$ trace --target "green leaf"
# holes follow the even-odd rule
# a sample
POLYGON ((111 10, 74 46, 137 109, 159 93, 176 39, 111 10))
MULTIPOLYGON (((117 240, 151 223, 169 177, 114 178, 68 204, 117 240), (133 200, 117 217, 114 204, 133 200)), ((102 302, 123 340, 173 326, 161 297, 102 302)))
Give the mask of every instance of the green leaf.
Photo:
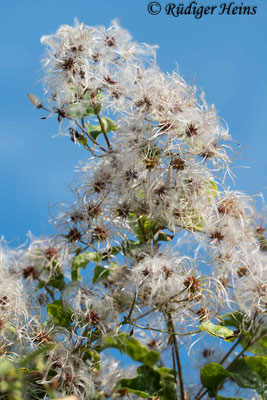
POLYGON ((219 384, 223 382, 224 381, 226 377, 230 376, 230 373, 220 365, 216 363, 210 363, 208 364, 207 364, 202 367, 200 376, 202 385, 208 389, 210 393, 214 396, 216 395, 219 384))
POLYGON ((104 394, 100 393, 99 393, 95 394, 95 395, 92 400, 105 400, 105 398, 104 394))
POLYGON ((135 237, 140 241, 138 242, 143 243, 151 239, 153 239, 155 234, 158 230, 160 226, 158 223, 145 216, 138 217, 137 214, 133 213, 129 213, 129 223, 131 227, 133 230, 135 237))
POLYGON ((217 325, 212 324, 214 323, 208 322, 204 322, 199 325, 199 330, 208 332, 211 335, 217 337, 219 337, 227 341, 234 341, 236 337, 235 336, 233 331, 223 326, 217 325))
POLYGON ((260 247, 261 251, 262 251, 266 252, 267 250, 267 238, 266 240, 265 236, 261 235, 258 235, 256 236, 259 242, 260 247))
POLYGON ((88 349, 85 347, 83 347, 80 349, 83 354, 84 352, 84 357, 83 355, 84 360, 91 360, 94 364, 94 369, 97 371, 99 371, 101 366, 101 359, 100 355, 94 350, 92 349, 88 349))
MULTIPOLYGON (((267 336, 264 336, 259 339, 252 345, 247 348, 247 351, 257 355, 260 356, 267 354, 267 336)), ((241 343, 243 347, 246 346, 247 342, 247 340, 245 340, 241 342, 241 343)))
POLYGON ((106 117, 101 119, 103 120, 102 121, 104 125, 106 132, 115 131, 117 130, 117 126, 115 122, 115 121, 112 120, 106 117))
POLYGON ((232 365, 228 369, 231 374, 231 376, 237 384, 239 386, 243 388, 250 388, 255 390, 261 395, 264 400, 267 400, 267 388, 266 381, 267 383, 266 368, 266 357, 244 357, 243 359, 239 359, 232 365), (255 358, 258 360, 250 360, 255 358))
POLYGON ((90 103, 88 103, 85 108, 84 116, 92 116, 98 114, 101 110, 101 104, 99 104, 96 106, 92 106, 92 104, 90 103))
POLYGON ((64 275, 61 273, 55 277, 50 280, 47 284, 48 285, 53 287, 56 288, 61 291, 65 288, 66 284, 65 285, 64 275))
POLYGON ((157 370, 161 375, 161 382, 163 386, 163 387, 158 393, 158 397, 159 395, 162 400, 177 400, 177 385, 175 381, 175 377, 174 372, 171 368, 162 367, 157 369, 157 370))
POLYGON ((245 356, 244 359, 247 365, 255 371, 257 371, 256 372, 264 382, 267 382, 267 356, 257 356, 251 357, 245 356))
POLYGON ((75 103, 71 104, 68 106, 67 115, 71 118, 76 119, 80 119, 86 116, 89 117, 89 116, 93 116, 100 112, 101 108, 101 106, 99 103, 96 107, 92 106, 91 102, 87 102, 85 98, 84 100, 86 101, 82 101, 79 103, 75 103))
POLYGON ((236 312, 228 313, 220 317, 222 322, 222 325, 231 326, 236 328, 240 328, 239 327, 243 322, 245 315, 243 312, 239 311, 234 311, 236 312))
POLYGON ((221 365, 214 363, 210 363, 204 366, 201 370, 201 382, 209 391, 214 396, 216 396, 217 388, 227 377, 231 377, 239 387, 254 389, 262 396, 263 400, 267 400, 267 357, 245 357, 238 360, 226 370, 221 365))
POLYGON ((141 147, 141 149, 140 154, 144 157, 148 158, 149 159, 159 158, 162 152, 162 150, 159 146, 150 143, 149 145, 145 145, 141 147))
POLYGON ((211 180, 211 181, 206 182, 207 189, 206 190, 207 198, 208 196, 209 200, 211 200, 215 197, 216 198, 218 193, 218 189, 216 184, 215 182, 211 180))
POLYGON ((96 266, 94 270, 93 283, 97 283, 102 280, 109 276, 110 272, 109 268, 105 266, 97 265, 96 266))
POLYGON ((12 400, 23 400, 22 390, 23 388, 23 372, 20 368, 15 368, 15 364, 3 357, 0 360, 0 394, 1 398, 12 400))
POLYGON ((117 384, 117 389, 125 389, 129 390, 129 392, 133 393, 142 398, 148 398, 157 396, 158 392, 162 389, 161 376, 158 372, 146 365, 143 365, 137 368, 137 377, 132 379, 124 379, 120 380, 117 384))
MULTIPOLYGON (((251 321, 247 318, 245 318, 245 314, 240 311, 234 311, 236 312, 226 314, 220 317, 222 325, 231 326, 241 330, 241 334, 245 337, 241 340, 241 344, 243 347, 247 347, 248 343, 252 339, 252 335, 250 329, 251 325, 251 321)), ((263 325, 259 325, 253 335, 253 342, 258 335, 259 339, 253 343, 254 344, 247 348, 247 351, 260 356, 267 354, 267 329, 263 325)))
POLYGON ((93 252, 87 251, 76 256, 73 261, 72 264, 71 270, 72 270, 71 274, 73 282, 81 279, 80 273, 80 269, 83 268, 84 269, 88 265, 90 261, 97 263, 101 261, 102 258, 100 254, 93 252))
POLYGON ((157 242, 162 241, 171 241, 173 239, 174 235, 169 235, 162 231, 159 231, 157 235, 157 239, 156 240, 157 242))
POLYGON ((123 255, 127 257, 133 257, 136 253, 136 252, 140 250, 140 249, 143 245, 143 243, 141 243, 138 241, 128 240, 124 240, 121 245, 121 249, 120 249, 123 255))
POLYGON ((85 123, 85 125, 89 134, 92 138, 96 140, 98 136, 102 133, 102 129, 100 125, 92 125, 85 123))
POLYGON ((9 374, 11 372, 15 372, 15 370, 14 366, 12 362, 6 358, 2 357, 4 358, 0 358, 0 376, 5 376, 9 374))
POLYGON ((87 138, 84 136, 83 136, 78 139, 80 143, 84 146, 88 145, 87 144, 87 138))
POLYGON ((72 318, 72 313, 70 310, 66 310, 66 309, 62 300, 55 300, 55 301, 47 306, 47 313, 51 316, 52 316, 54 320, 57 324, 66 328, 69 328, 72 321, 71 316, 72 318))
POLYGON ((159 360, 160 356, 158 352, 150 349, 136 339, 129 335, 120 331, 116 336, 107 336, 103 339, 102 344, 101 350, 108 348, 115 348, 119 350, 129 356, 134 360, 145 364, 149 366, 152 366, 159 360))

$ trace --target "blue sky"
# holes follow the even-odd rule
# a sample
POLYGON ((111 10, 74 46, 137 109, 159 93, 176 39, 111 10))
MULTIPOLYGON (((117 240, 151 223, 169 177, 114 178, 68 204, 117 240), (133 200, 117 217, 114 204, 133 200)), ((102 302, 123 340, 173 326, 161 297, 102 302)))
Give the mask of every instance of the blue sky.
MULTIPOLYGON (((258 5, 258 10, 256 16, 207 16, 198 21, 189 15, 176 18, 162 14, 155 16, 149 15, 147 11, 148 1, 110 0, 45 0, 0 0, 0 48, 2 59, 0 66, 2 82, 0 102, 0 165, 1 169, 0 182, 0 230, 9 242, 16 238, 23 242, 29 229, 36 235, 52 232, 52 227, 48 224, 49 206, 63 200, 70 199, 70 195, 66 192, 66 187, 74 175, 74 167, 80 159, 86 159, 83 151, 68 140, 61 137, 51 138, 57 131, 56 120, 39 120, 43 113, 33 109, 26 96, 27 92, 32 92, 42 97, 42 88, 38 80, 42 72, 40 62, 43 52, 39 39, 44 34, 52 33, 62 24, 72 24, 75 17, 89 25, 103 24, 108 25, 111 19, 118 18, 123 26, 129 30, 136 41, 159 44, 158 62, 163 71, 170 71, 177 68, 178 62, 180 74, 189 82, 196 80, 196 85, 204 89, 209 103, 214 103, 221 117, 227 121, 233 138, 243 146, 242 154, 233 162, 233 171, 237 177, 236 188, 251 194, 260 192, 266 187, 267 115, 267 83, 266 74, 267 58, 266 49, 267 27, 266 21, 267 13, 266 2, 257 0, 245 0, 243 4, 258 5), (249 170, 240 166, 250 166, 249 170)), ((219 0, 213 0, 213 4, 205 0, 199 3, 212 5, 219 4, 219 0)), ((160 0, 163 7, 168 2, 160 0)))

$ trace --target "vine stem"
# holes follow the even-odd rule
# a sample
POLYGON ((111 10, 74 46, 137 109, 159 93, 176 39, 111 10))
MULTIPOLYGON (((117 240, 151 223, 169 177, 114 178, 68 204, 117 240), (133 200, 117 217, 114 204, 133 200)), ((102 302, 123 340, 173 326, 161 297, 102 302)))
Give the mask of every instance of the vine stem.
MULTIPOLYGON (((175 355, 173 347, 172 348, 172 357, 173 367, 175 382, 177 386, 178 381, 177 383, 177 373, 176 366, 175 355)), ((178 400, 178 395, 176 390, 176 400, 178 400)))
MULTIPOLYGON (((159 310, 166 304, 166 302, 165 300, 157 306, 152 309, 151 309, 135 318, 130 321, 130 322, 133 326, 133 322, 134 323, 148 315, 159 310)), ((178 296, 187 290, 187 288, 186 288, 181 291, 170 297, 169 300, 170 302, 178 296)), ((125 323, 129 323, 129 316, 124 320, 128 322, 122 322, 121 325, 124 325, 125 323)), ((177 301, 177 302, 182 303, 180 302, 188 301, 188 298, 177 301)), ((197 331, 197 333, 199 332, 201 331, 197 331)), ((135 300, 136 302, 136 299, 135 300)))
POLYGON ((193 335, 203 332, 199 330, 198 331, 194 331, 183 333, 172 332, 169 330, 163 330, 149 326, 143 326, 136 324, 135 323, 131 321, 127 321, 127 319, 120 324, 122 325, 128 324, 140 329, 154 331, 162 333, 166 333, 171 335, 180 336, 186 336, 193 335))
POLYGON ((175 329, 171 313, 167 313, 166 315, 167 321, 167 326, 171 333, 171 338, 174 351, 175 354, 179 380, 180 390, 181 400, 185 400, 184 382, 183 381, 182 369, 178 345, 175 333, 175 329))
POLYGON ((109 149, 110 151, 111 149, 111 145, 109 140, 107 134, 104 124, 96 108, 97 107, 94 107, 95 111, 96 114, 100 125, 106 141, 107 145, 109 149))
POLYGON ((130 321, 131 319, 132 314, 136 303, 137 298, 137 294, 135 291, 134 299, 132 304, 128 315, 126 319, 126 321, 130 321))
MULTIPOLYGON (((46 284, 43 286, 44 288, 50 296, 51 297, 53 301, 55 301, 55 297, 53 292, 48 286, 47 288, 47 284, 46 284)), ((42 283, 41 279, 39 278, 37 278, 38 282, 41 283, 42 283)))
POLYGON ((233 345, 230 349, 225 355, 219 363, 221 366, 224 362, 237 346, 241 341, 243 338, 243 337, 241 334, 240 337, 238 339, 233 345))
POLYGON ((138 223, 142 232, 143 236, 143 237, 146 243, 148 241, 144 227, 143 223, 141 219, 141 215, 138 219, 138 223))
POLYGON ((76 124, 83 132, 86 136, 88 136, 91 141, 96 145, 104 152, 106 152, 106 149, 99 144, 83 127, 77 120, 74 120, 76 124))

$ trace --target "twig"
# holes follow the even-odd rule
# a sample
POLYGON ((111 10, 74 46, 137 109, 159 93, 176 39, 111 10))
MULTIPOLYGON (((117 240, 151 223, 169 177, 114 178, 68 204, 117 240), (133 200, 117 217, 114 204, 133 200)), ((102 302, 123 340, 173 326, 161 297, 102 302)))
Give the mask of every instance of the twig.
POLYGON ((137 297, 137 293, 135 291, 134 299, 129 312, 128 317, 127 315, 126 321, 130 321, 131 317, 132 314, 135 306, 137 297))
POLYGON ((241 341, 243 338, 243 337, 241 334, 237 341, 236 340, 234 344, 230 349, 225 355, 219 363, 221 366, 224 362, 237 346, 241 341))
POLYGON ((148 326, 143 326, 136 324, 131 321, 126 321, 128 320, 121 322, 121 325, 128 324, 144 330, 150 330, 154 331, 168 334, 178 336, 184 336, 196 334, 201 332, 203 331, 197 330, 199 331, 195 331, 183 333, 178 333, 174 331, 160 330, 162 329, 155 328, 148 326))
POLYGON ((89 139, 103 151, 106 152, 106 149, 99 144, 91 135, 87 132, 77 120, 74 120, 77 126, 82 130, 84 134, 89 137, 89 139))
MULTIPOLYGON (((173 347, 172 348, 172 357, 173 367, 175 382, 177 386, 178 381, 177 383, 177 372, 176 368, 175 355, 173 347)), ((178 400, 178 395, 176 390, 176 400, 178 400)))
MULTIPOLYGON (((158 310, 166 304, 166 300, 164 300, 164 301, 154 308, 148 311, 133 319, 131 322, 135 322, 152 313, 158 310)), ((188 289, 186 288, 176 294, 170 297, 168 301, 172 302, 173 299, 181 294, 188 289)), ((175 303, 179 303, 184 301, 188 301, 188 299, 183 299, 178 301, 175 303)))
POLYGON ((170 328, 170 333, 172 340, 172 342, 176 358, 176 360, 178 371, 179 380, 180 390, 181 400, 185 400, 184 382, 183 381, 182 369, 180 357, 179 352, 178 345, 175 332, 175 329, 172 318, 171 313, 167 313, 166 315, 167 321, 167 327, 170 328))
POLYGON ((141 220, 141 215, 139 219, 138 217, 138 223, 141 229, 143 235, 144 241, 147 241, 148 240, 146 234, 143 224, 141 220))
POLYGON ((95 111, 96 114, 100 125, 106 141, 108 147, 111 151, 111 145, 109 140, 107 134, 105 127, 101 118, 98 112, 96 107, 94 107, 95 111))

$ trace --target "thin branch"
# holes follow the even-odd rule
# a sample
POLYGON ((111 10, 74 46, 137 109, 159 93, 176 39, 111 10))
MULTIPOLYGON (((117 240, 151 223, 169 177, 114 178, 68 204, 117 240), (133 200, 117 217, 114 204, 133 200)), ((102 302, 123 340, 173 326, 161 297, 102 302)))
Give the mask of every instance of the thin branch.
POLYGON ((104 152, 106 152, 106 149, 104 148, 99 144, 98 143, 82 126, 77 120, 74 120, 76 124, 83 132, 86 136, 88 136, 91 141, 96 145, 104 152))
POLYGON ((130 321, 131 317, 132 314, 135 306, 137 297, 137 293, 135 291, 134 299, 129 312, 128 317, 127 315, 126 321, 130 321))
MULTIPOLYGON (((49 294, 53 301, 55 301, 55 297, 53 291, 48 287, 46 283, 43 286, 43 287, 47 292, 49 294)), ((39 283, 43 284, 44 282, 38 277, 37 279, 39 283)))
POLYGON ((111 151, 111 147, 112 148, 109 140, 107 134, 104 124, 98 112, 96 107, 94 107, 97 117, 103 133, 108 147, 111 151))
POLYGON ((178 371, 180 390, 181 400, 185 400, 184 382, 183 381, 182 368, 179 351, 178 345, 175 332, 175 329, 171 313, 167 313, 166 315, 167 321, 167 326, 169 330, 170 328, 170 333, 175 354, 178 371))
POLYGON ((239 340, 236 340, 234 344, 230 349, 225 355, 219 363, 221 366, 224 362, 237 346, 241 341, 243 338, 243 337, 241 334, 239 338, 237 339, 239 340))
MULTIPOLYGON (((173 367, 175 382, 177 386, 178 381, 177 383, 177 372, 176 368, 175 355, 173 347, 172 348, 172 357, 173 367)), ((178 395, 176 390, 176 400, 178 400, 178 395)))
MULTIPOLYGON (((162 307, 166 304, 166 300, 164 300, 164 301, 154 308, 148 311, 133 319, 131 322, 135 322, 152 313, 159 310, 162 307)), ((168 301, 172 302, 173 299, 181 294, 189 288, 186 288, 176 294, 170 297, 168 301)), ((176 303, 180 303, 184 301, 188 301, 188 299, 181 299, 183 300, 176 301, 176 303)))
POLYGON ((121 324, 121 325, 128 324, 141 329, 146 330, 150 330, 171 335, 180 336, 184 336, 196 334, 201 332, 203 331, 197 330, 199 331, 195 331, 183 333, 178 333, 174 331, 173 332, 168 330, 163 330, 149 326, 143 326, 136 324, 131 321, 123 321, 121 324))
POLYGON ((142 232, 144 239, 144 241, 148 241, 144 227, 143 222, 141 220, 141 215, 139 219, 138 217, 138 223, 142 232))

